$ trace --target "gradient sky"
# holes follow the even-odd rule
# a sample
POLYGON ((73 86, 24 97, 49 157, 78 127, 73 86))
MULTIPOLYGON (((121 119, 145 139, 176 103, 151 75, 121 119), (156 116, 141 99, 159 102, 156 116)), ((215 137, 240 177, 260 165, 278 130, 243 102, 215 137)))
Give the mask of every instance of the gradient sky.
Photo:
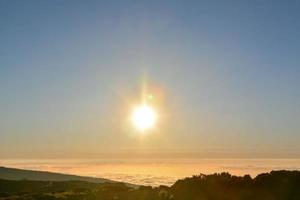
POLYGON ((232 156, 245 157, 249 156, 292 157, 300 157, 300 1, 121 1, 98 1, 56 0, 42 1, 0 0, 0 158, 27 157, 79 157, 98 156, 108 152, 154 152, 159 153, 178 152, 200 152, 201 156, 232 156), (142 136, 133 130, 126 120, 130 114, 131 106, 139 98, 142 84, 160 91, 159 107, 160 121, 156 129, 142 136))

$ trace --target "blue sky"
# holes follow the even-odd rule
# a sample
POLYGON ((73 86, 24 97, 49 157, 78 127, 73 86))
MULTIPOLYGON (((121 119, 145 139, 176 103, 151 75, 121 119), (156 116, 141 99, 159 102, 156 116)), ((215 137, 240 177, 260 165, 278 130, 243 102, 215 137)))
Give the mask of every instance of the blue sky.
POLYGON ((177 151, 222 151, 265 153, 269 155, 300 155, 300 121, 300 61, 299 57, 300 47, 300 3, 296 1, 73 1, 16 1, 0 0, 0 143, 1 157, 29 157, 39 155, 47 156, 99 154, 108 151, 118 151, 129 149, 133 151, 149 150, 164 151, 168 150, 177 151), (165 118, 155 133, 140 137, 131 132, 124 121, 128 113, 128 100, 139 96, 139 89, 146 78, 147 83, 163 89, 165 96, 164 101, 161 105, 165 118))

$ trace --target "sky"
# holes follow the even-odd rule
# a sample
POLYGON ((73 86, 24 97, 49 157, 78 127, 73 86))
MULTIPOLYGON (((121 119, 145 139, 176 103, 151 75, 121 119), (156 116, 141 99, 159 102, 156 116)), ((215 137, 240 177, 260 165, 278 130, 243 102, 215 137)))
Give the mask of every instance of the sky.
POLYGON ((69 157, 80 158, 108 156, 122 157, 142 155, 146 157, 160 156, 205 157, 266 157, 279 158, 300 157, 300 36, 300 1, 169 1, 92 1, 64 0, 38 1, 0 0, 0 158, 60 158, 69 157), (155 129, 139 134, 128 121, 133 106, 138 104, 143 89, 156 98, 155 106, 159 118, 155 129))

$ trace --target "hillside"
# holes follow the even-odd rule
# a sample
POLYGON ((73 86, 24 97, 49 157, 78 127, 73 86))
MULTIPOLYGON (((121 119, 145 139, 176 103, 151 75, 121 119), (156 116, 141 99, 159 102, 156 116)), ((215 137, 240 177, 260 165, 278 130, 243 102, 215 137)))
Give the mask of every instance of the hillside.
POLYGON ((48 181, 69 181, 71 180, 84 181, 96 183, 111 182, 114 182, 110 180, 101 178, 97 178, 81 176, 64 174, 60 173, 57 173, 42 171, 27 170, 21 169, 12 168, 0 167, 0 179, 13 180, 27 180, 48 181))
MULTIPOLYGON (((22 180, 43 181, 83 181, 93 183, 116 183, 117 181, 110 180, 108 179, 91 177, 83 176, 73 175, 58 173, 43 171, 38 171, 21 169, 2 167, 0 167, 0 179, 9 180, 22 180)), ((131 187, 138 187, 137 185, 128 183, 125 183, 126 186, 131 187)))

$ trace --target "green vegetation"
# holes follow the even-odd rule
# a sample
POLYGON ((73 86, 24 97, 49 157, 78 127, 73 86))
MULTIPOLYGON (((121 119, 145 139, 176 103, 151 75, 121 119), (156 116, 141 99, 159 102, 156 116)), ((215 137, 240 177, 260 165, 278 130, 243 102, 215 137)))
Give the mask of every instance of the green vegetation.
POLYGON ((273 171, 259 175, 253 179, 247 175, 240 177, 231 175, 227 173, 204 175, 203 174, 180 180, 170 187, 164 186, 157 187, 143 186, 135 189, 122 183, 96 183, 81 181, 56 181, 0 180, 0 200, 30 200, 34 199, 49 200, 136 200, 164 200, 168 199, 179 200, 266 200, 300 200, 300 171, 273 171))

